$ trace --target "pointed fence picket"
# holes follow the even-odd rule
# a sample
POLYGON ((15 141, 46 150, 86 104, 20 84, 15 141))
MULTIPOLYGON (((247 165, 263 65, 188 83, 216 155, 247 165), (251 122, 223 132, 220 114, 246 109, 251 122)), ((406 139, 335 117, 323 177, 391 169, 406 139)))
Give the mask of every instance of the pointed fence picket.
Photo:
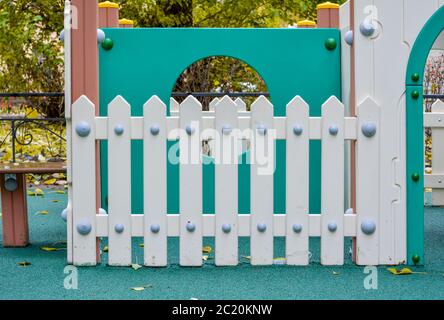
POLYGON ((179 198, 180 206, 180 265, 185 266, 201 266, 202 264, 203 221, 202 216, 203 209, 202 200, 202 176, 201 143, 200 131, 202 128, 202 107, 198 100, 190 95, 180 106, 180 127, 181 131, 180 136, 180 177, 179 181, 180 187, 180 194, 179 198))
POLYGON ((215 145, 216 150, 215 183, 215 211, 216 219, 215 242, 215 264, 218 266, 238 265, 238 171, 237 160, 238 124, 237 105, 228 97, 224 97, 218 104, 216 110, 215 125, 216 131, 220 137, 219 143, 215 145))
POLYGON ((109 104, 108 117, 95 117, 93 104, 84 96, 72 105, 72 200, 72 241, 67 240, 75 265, 96 265, 96 237, 109 237, 109 265, 128 265, 134 262, 131 253, 131 237, 144 237, 144 265, 151 267, 166 266, 168 262, 167 237, 180 237, 179 257, 181 266, 201 266, 203 237, 215 237, 215 264, 219 266, 232 266, 238 263, 238 237, 250 236, 250 255, 252 265, 271 265, 274 260, 273 247, 274 237, 286 237, 286 264, 291 265, 307 265, 309 261, 309 237, 321 237, 321 263, 325 265, 339 265, 344 263, 344 237, 356 237, 356 263, 361 264, 377 264, 381 240, 387 237, 380 228, 378 183, 380 139, 378 129, 380 108, 373 100, 367 99, 358 107, 358 118, 344 117, 344 107, 335 96, 326 101, 322 109, 322 117, 310 117, 308 104, 300 97, 296 97, 288 104, 286 117, 273 117, 273 105, 264 97, 258 98, 251 106, 251 112, 240 111, 240 100, 234 101, 228 97, 220 99, 213 112, 202 112, 202 106, 195 98, 189 97, 180 104, 170 101, 171 116, 167 116, 167 106, 155 95, 145 103, 143 117, 130 117, 130 105, 120 96, 109 104), (108 214, 96 214, 95 193, 95 140, 108 140, 109 200, 108 214), (344 140, 357 140, 357 214, 344 214, 344 140), (238 215, 238 170, 236 144, 242 143, 242 139, 251 139, 250 186, 251 214, 238 215), (309 213, 309 141, 322 140, 322 197, 321 214, 309 213), (131 214, 131 140, 143 140, 144 188, 144 214, 131 214), (203 214, 202 140, 214 139, 215 171, 215 214, 203 214), (167 214, 167 140, 179 138, 179 214, 167 214), (274 144, 276 139, 286 139, 286 212, 274 214, 274 144), (209 134, 208 129, 216 129, 209 134))
POLYGON ((309 138, 310 134, 309 115, 309 107, 301 97, 297 96, 287 105, 287 141, 286 166, 286 217, 287 221, 286 232, 286 254, 287 264, 292 265, 308 265, 309 261, 309 138))
POLYGON ((166 107, 163 103, 157 96, 153 96, 144 106, 144 181, 144 262, 145 266, 149 266, 158 267, 167 265, 167 237, 168 233, 167 224, 167 143, 166 107))
POLYGON ((131 229, 131 135, 130 106, 121 96, 117 96, 108 106, 108 200, 108 211, 109 217, 108 221, 109 239, 109 265, 116 266, 128 266, 132 264, 131 247, 131 238, 132 234, 131 229))

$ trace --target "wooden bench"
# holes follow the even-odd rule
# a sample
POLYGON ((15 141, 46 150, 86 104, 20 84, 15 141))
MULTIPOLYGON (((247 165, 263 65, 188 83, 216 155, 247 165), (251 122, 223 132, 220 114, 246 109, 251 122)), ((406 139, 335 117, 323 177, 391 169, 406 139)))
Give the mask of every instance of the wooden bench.
POLYGON ((9 164, 0 164, 0 188, 2 208, 3 234, 3 247, 23 247, 29 244, 28 216, 27 207, 27 191, 26 174, 41 174, 66 173, 66 163, 62 162, 48 162, 44 163, 31 163, 9 164))

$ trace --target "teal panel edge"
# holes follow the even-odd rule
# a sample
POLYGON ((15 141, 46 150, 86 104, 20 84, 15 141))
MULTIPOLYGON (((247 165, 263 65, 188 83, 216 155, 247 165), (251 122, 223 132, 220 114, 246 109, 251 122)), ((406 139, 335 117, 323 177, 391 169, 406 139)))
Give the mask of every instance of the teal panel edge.
POLYGON ((410 265, 424 263, 424 156, 423 152, 424 148, 423 107, 422 86, 408 86, 406 92, 407 108, 406 117, 407 139, 407 234, 407 263, 410 265), (420 97, 415 100, 412 96, 413 91, 420 91, 420 97), (414 263, 413 258, 416 254, 419 258, 419 263, 414 263), (419 179, 415 181, 414 175, 418 175, 419 179))
POLYGON ((406 85, 422 85, 425 67, 429 53, 434 43, 444 28, 444 6, 441 6, 427 22, 421 31, 412 48, 407 68, 406 81, 406 85), (419 80, 415 81, 411 78, 416 72, 419 76, 419 80))
POLYGON ((432 48, 434 43, 444 29, 444 6, 436 11, 426 23, 417 38, 412 48, 407 68, 406 79, 406 122, 407 160, 407 258, 408 265, 418 264, 422 265, 425 261, 424 252, 424 157, 423 153, 424 147, 423 113, 423 83, 425 67, 429 53, 432 48), (413 174, 419 174, 419 180, 415 182, 412 178, 413 174), (415 91, 419 92, 419 97, 415 99, 411 94, 415 91), (414 255, 419 258, 419 262, 413 260, 414 255))
MULTIPOLYGON (((170 93, 178 76, 192 63, 209 56, 229 56, 246 62, 258 72, 267 84, 275 110, 275 116, 285 116, 285 106, 295 95, 300 95, 309 103, 311 116, 320 116, 322 104, 332 95, 341 99, 341 79, 340 46, 331 52, 325 48, 325 39, 332 38, 340 44, 340 31, 335 29, 186 29, 153 29, 104 29, 106 36, 112 38, 115 46, 109 52, 100 47, 100 116, 106 116, 108 103, 117 95, 121 95, 132 105, 132 116, 140 116, 143 104, 155 93, 168 105, 170 93)), ((319 141, 310 141, 310 213, 320 213, 321 145, 319 141)), ((285 141, 277 141, 276 146, 277 158, 274 179, 274 213, 285 213, 285 141)), ((132 145, 132 190, 138 190, 132 198, 132 212, 142 213, 143 190, 141 149, 142 145, 140 141, 134 141, 132 145)), ((167 169, 168 183, 168 213, 178 213, 179 190, 178 185, 179 167, 169 164, 167 169)), ((214 169, 210 165, 203 167, 204 198, 214 198, 214 169)), ((239 183, 239 213, 249 213, 249 182, 242 179, 239 183)), ((106 207, 107 181, 107 155, 106 142, 102 142, 101 163, 102 185, 102 202, 106 207)), ((249 165, 239 165, 240 178, 249 176, 249 165)), ((206 199, 203 204, 205 212, 210 212, 214 205, 214 201, 206 199)))

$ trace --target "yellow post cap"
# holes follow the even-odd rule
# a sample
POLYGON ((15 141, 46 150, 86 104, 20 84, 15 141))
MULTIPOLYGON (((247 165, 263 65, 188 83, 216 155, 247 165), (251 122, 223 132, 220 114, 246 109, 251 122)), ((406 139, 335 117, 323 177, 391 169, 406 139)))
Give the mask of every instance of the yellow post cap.
POLYGON ((119 19, 119 24, 122 25, 134 25, 134 21, 132 20, 127 19, 123 18, 124 19, 119 19))
POLYGON ((298 27, 304 26, 315 27, 316 25, 317 24, 313 21, 309 20, 305 19, 307 20, 298 21, 297 24, 298 27))
POLYGON ((340 5, 336 3, 327 2, 317 5, 317 9, 339 9, 340 5))
POLYGON ((117 8, 117 9, 119 8, 119 4, 108 1, 104 1, 106 2, 102 2, 98 4, 98 7, 101 8, 117 8))

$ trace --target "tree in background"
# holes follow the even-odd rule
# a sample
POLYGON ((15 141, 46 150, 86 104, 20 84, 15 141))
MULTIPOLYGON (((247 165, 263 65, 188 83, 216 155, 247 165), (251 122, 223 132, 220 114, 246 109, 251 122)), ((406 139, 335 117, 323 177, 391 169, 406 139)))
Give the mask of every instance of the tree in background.
MULTIPOLYGON (((63 27, 63 0, 0 0, 0 92, 63 92, 63 46, 57 37, 63 27)), ((295 24, 298 19, 316 17, 316 5, 324 0, 151 0, 122 0, 117 2, 121 5, 121 16, 135 20, 137 27, 287 27, 295 24)), ((211 58, 197 63, 185 71, 174 90, 189 91, 207 91, 222 90, 226 91, 245 90, 245 82, 251 83, 250 88, 264 89, 264 85, 252 69, 239 61, 226 58, 211 58)), ((62 106, 49 100, 40 104, 40 111, 47 116, 59 116, 62 112, 62 106)), ((341 3, 345 0, 333 1, 341 3)))

